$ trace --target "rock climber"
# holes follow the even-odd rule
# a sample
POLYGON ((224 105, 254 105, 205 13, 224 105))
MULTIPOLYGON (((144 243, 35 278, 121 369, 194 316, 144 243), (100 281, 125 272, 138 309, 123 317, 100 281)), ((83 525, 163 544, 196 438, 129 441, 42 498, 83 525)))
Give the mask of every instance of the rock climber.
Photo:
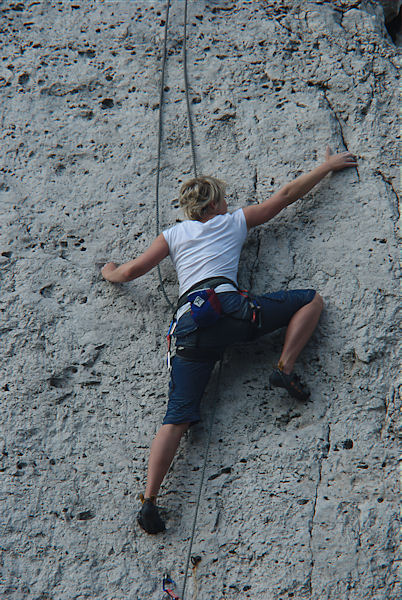
POLYGON ((145 493, 141 495, 142 507, 136 519, 146 532, 153 534, 166 530, 164 524, 155 501, 162 482, 172 462, 182 436, 190 426, 200 420, 199 409, 200 401, 216 361, 220 359, 226 346, 235 343, 250 341, 280 328, 287 327, 282 351, 277 364, 269 378, 271 386, 282 388, 299 401, 306 401, 310 393, 293 370, 295 362, 317 325, 323 306, 322 297, 314 289, 282 290, 261 295, 245 294, 238 288, 237 275, 240 252, 249 230, 270 220, 288 206, 304 196, 330 172, 357 166, 356 157, 349 152, 335 154, 327 147, 325 161, 311 171, 296 178, 260 204, 253 204, 229 213, 225 195, 225 184, 216 178, 208 176, 194 178, 181 185, 179 201, 188 219, 162 232, 142 255, 119 266, 112 262, 105 264, 101 271, 104 278, 111 282, 127 282, 143 276, 170 254, 178 275, 180 296, 176 313, 176 355, 172 358, 167 411, 162 424, 151 445, 145 493))

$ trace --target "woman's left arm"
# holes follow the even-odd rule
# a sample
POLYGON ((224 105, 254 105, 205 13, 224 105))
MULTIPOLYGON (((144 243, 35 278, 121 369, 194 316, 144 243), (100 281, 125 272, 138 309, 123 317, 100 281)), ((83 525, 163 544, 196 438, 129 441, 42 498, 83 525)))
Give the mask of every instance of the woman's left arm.
POLYGON ((112 262, 105 264, 101 271, 103 278, 111 282, 127 282, 135 279, 145 274, 162 261, 169 253, 169 247, 163 235, 161 233, 154 241, 148 249, 138 257, 130 261, 119 266, 112 262))
POLYGON ((332 155, 329 145, 326 150, 326 161, 311 171, 300 176, 291 182, 286 184, 272 196, 260 204, 246 206, 243 210, 246 220, 248 229, 267 222, 288 206, 301 198, 320 182, 326 175, 332 171, 339 171, 346 168, 353 167, 357 167, 357 161, 354 155, 349 152, 344 152, 332 155))

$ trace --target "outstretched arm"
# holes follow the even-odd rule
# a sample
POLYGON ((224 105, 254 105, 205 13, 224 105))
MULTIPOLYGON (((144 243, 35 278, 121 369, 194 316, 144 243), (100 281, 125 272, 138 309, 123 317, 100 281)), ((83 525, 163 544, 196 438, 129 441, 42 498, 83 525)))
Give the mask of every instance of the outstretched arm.
POLYGON ((326 150, 326 161, 313 170, 296 178, 295 180, 287 184, 261 204, 248 206, 242 209, 246 219, 247 227, 250 228, 262 224, 268 221, 278 214, 281 210, 299 199, 307 193, 325 177, 328 173, 350 167, 357 167, 357 162, 355 156, 348 152, 341 153, 332 155, 329 146, 326 150))
POLYGON ((107 280, 113 282, 126 282, 135 279, 148 272, 169 254, 169 247, 162 233, 160 234, 146 251, 138 257, 130 261, 119 266, 112 262, 106 264, 101 271, 103 277, 107 280))

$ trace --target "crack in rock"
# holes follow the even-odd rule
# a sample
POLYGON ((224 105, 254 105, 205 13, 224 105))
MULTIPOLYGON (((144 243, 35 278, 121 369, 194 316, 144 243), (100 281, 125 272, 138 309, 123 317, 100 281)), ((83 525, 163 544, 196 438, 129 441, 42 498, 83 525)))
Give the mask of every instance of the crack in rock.
MULTIPOLYGON (((343 145, 346 151, 347 149, 348 151, 348 146, 346 141, 345 136, 343 129, 342 123, 339 117, 331 103, 328 98, 326 91, 324 87, 322 87, 323 96, 325 99, 338 125, 343 145)), ((359 171, 357 166, 356 168, 357 176, 358 176, 358 180, 360 183, 360 176, 359 171)))
POLYGON ((330 447, 330 442, 331 428, 329 422, 326 431, 326 435, 322 449, 320 458, 319 463, 317 484, 316 485, 315 496, 313 504, 312 516, 309 522, 309 548, 311 556, 311 566, 309 574, 307 580, 308 585, 309 593, 312 594, 312 578, 315 564, 315 560, 314 553, 312 545, 314 529, 314 519, 315 521, 317 503, 319 486, 320 486, 322 477, 322 469, 323 461, 328 458, 330 447))
POLYGON ((399 204, 400 200, 398 192, 396 191, 394 186, 391 180, 384 175, 381 171, 381 170, 378 169, 374 172, 379 175, 380 175, 381 178, 386 185, 387 186, 391 188, 394 195, 396 199, 396 203, 397 215, 398 221, 400 217, 400 213, 399 204))

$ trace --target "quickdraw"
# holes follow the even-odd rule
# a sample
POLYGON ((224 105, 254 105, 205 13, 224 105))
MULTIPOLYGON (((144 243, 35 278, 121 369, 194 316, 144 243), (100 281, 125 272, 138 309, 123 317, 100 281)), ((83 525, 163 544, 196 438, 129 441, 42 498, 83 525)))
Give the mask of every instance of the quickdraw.
POLYGON ((246 298, 252 311, 251 317, 251 321, 257 328, 261 328, 261 308, 259 304, 255 300, 249 296, 248 290, 238 290, 239 294, 246 298))
POLYGON ((167 367, 170 371, 171 367, 171 339, 177 324, 175 317, 174 317, 171 322, 169 328, 167 336, 167 344, 168 348, 167 349, 167 367))
POLYGON ((255 300, 250 300, 250 305, 252 308, 252 317, 251 321, 257 328, 261 328, 261 323, 262 325, 261 318, 261 309, 260 305, 257 304, 255 300))
MULTIPOLYGON (((169 574, 164 574, 162 586, 163 590, 167 596, 173 600, 181 600, 179 596, 168 586, 176 586, 176 584, 169 574)), ((198 588, 196 576, 196 571, 198 566, 201 561, 201 556, 191 556, 192 571, 194 580, 194 597, 197 597, 198 592, 198 588)))
POLYGON ((166 586, 171 585, 175 586, 176 584, 168 574, 166 574, 163 578, 163 590, 167 596, 173 600, 180 600, 179 596, 171 589, 166 586))

